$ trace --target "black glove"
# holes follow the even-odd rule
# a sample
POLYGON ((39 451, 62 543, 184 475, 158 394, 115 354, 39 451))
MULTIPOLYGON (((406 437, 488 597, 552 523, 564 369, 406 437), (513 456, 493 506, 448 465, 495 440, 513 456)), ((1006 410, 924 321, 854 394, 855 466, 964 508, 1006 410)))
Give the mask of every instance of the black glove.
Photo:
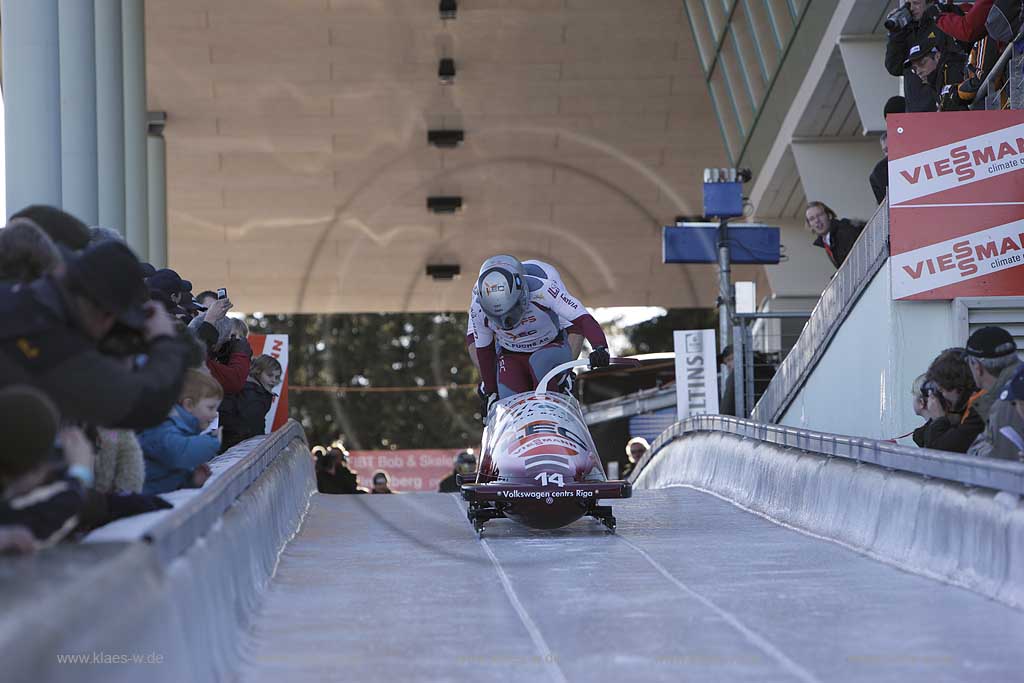
POLYGON ((113 494, 107 494, 109 521, 137 515, 162 509, 169 509, 173 507, 170 503, 156 495, 138 494, 113 494))
POLYGON ((592 369, 609 366, 610 362, 610 357, 609 352, 606 346, 599 346, 591 351, 589 355, 590 368, 592 369))
POLYGON ((481 415, 485 425, 491 408, 498 399, 498 394, 495 392, 488 393, 484 387, 484 385, 481 381, 477 388, 478 397, 481 402, 481 415))
POLYGON ((935 22, 942 12, 942 9, 938 3, 934 3, 928 5, 924 11, 922 17, 918 23, 922 26, 930 21, 935 22))

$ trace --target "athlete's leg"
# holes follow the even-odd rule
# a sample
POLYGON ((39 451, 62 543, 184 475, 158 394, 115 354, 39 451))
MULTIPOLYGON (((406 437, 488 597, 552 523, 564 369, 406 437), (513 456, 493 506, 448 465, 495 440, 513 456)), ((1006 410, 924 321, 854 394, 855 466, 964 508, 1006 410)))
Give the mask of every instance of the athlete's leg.
MULTIPOLYGON (((563 363, 573 360, 571 349, 567 341, 563 339, 553 342, 532 353, 529 357, 529 363, 532 374, 532 382, 534 386, 553 368, 563 363)), ((557 391, 559 377, 557 377, 548 384, 548 391, 557 391)))
POLYGON ((533 384, 528 354, 510 352, 502 350, 497 360, 497 370, 499 398, 503 399, 515 394, 531 390, 533 384))

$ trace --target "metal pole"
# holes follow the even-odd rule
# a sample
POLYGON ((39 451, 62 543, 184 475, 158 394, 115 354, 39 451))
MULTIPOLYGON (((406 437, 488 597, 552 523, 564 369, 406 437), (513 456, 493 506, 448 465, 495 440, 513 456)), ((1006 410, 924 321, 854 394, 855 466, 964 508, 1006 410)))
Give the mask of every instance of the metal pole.
POLYGON ((725 219, 720 219, 719 226, 719 308, 719 352, 723 351, 730 342, 730 335, 732 327, 732 315, 733 297, 730 267, 730 249, 728 239, 728 226, 725 219))
MULTIPOLYGON (((157 268, 167 267, 167 213, 166 190, 166 144, 163 136, 164 122, 164 112, 152 112, 149 117, 149 134, 147 138, 148 225, 149 262, 157 268)), ((140 253, 140 259, 145 256, 140 253)))
POLYGON ((148 129, 146 91, 145 25, 143 0, 122 0, 123 83, 125 166, 125 227, 128 244, 143 259, 148 258, 149 252, 147 164, 148 129))
POLYGON ((96 66, 94 8, 93 2, 61 2, 59 6, 60 72, 60 88, 62 208, 80 219, 88 225, 98 225, 97 152, 96 66))
POLYGON ((741 329, 743 336, 744 358, 745 373, 744 374, 746 385, 744 392, 744 417, 748 418, 752 413, 754 405, 755 389, 755 371, 753 349, 753 338, 751 326, 746 322, 742 322, 741 329))
POLYGON ((744 392, 746 387, 745 376, 747 369, 745 365, 746 357, 744 350, 745 336, 742 332, 743 321, 738 321, 734 331, 735 346, 733 352, 734 414, 741 419, 746 417, 745 407, 746 403, 744 392))
POLYGON ((980 104, 983 105, 992 81, 995 76, 1001 71, 1013 52, 1015 43, 1024 37, 1024 28, 1022 28, 1010 43, 1006 47, 998 59, 996 63, 990 70, 978 90, 969 109, 978 109, 980 104))
POLYGON ((95 15, 97 132, 99 224, 125 235, 125 152, 122 29, 121 0, 95 0, 95 15))
POLYGON ((6 0, 0 4, 0 24, 2 28, 3 95, 5 111, 6 211, 8 216, 30 204, 46 204, 61 207, 61 147, 59 25, 57 0, 6 0))

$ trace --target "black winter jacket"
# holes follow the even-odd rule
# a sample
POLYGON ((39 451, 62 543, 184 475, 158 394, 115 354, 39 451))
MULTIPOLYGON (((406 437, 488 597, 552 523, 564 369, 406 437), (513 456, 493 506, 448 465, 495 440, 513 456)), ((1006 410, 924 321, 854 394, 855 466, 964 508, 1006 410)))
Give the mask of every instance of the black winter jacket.
POLYGON ((932 419, 914 431, 913 438, 919 447, 961 453, 966 453, 975 439, 984 430, 985 424, 972 405, 964 421, 951 420, 947 417, 932 419))
POLYGON ((920 22, 913 21, 902 30, 889 34, 885 54, 885 66, 888 72, 895 77, 904 76, 906 107, 907 113, 937 111, 937 95, 941 93, 941 85, 923 83, 910 67, 905 64, 911 48, 918 43, 933 43, 943 56, 936 73, 944 72, 955 84, 961 80, 966 59, 966 54, 958 42, 940 30, 934 21, 939 12, 938 6, 932 5, 920 22))
POLYGON ((223 428, 221 453, 250 437, 266 434, 265 418, 272 405, 274 395, 250 377, 239 393, 226 395, 219 408, 220 425, 223 428))
POLYGON ((819 235, 813 244, 824 249, 835 267, 840 268, 847 257, 864 228, 862 223, 844 219, 832 219, 828 234, 829 238, 829 247, 827 248, 823 237, 819 235))
POLYGON ((149 342, 147 362, 137 370, 126 369, 118 360, 99 351, 96 342, 87 336, 78 324, 68 296, 59 282, 49 276, 26 285, 0 287, 0 356, 4 356, 0 366, 15 365, 19 372, 0 374, 0 387, 25 380, 44 392, 55 402, 64 420, 112 428, 141 430, 161 424, 178 399, 193 344, 186 338, 161 337, 149 342))

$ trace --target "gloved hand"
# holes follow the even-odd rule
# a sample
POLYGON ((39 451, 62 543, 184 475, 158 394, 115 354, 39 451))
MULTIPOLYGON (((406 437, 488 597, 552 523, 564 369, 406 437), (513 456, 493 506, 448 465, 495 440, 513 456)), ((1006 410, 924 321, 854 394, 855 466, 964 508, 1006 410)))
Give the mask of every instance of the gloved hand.
POLYGON ((918 25, 924 25, 930 21, 935 22, 942 12, 942 8, 938 3, 928 4, 924 11, 918 25))
POLYGON ((478 396, 481 402, 481 414, 483 422, 486 424, 488 415, 492 407, 498 400, 498 396, 497 392, 488 392, 485 388, 482 382, 478 385, 477 390, 478 396))
POLYGON ((592 369, 609 366, 610 362, 610 355, 606 346, 601 346, 592 350, 589 355, 590 368, 592 369))

